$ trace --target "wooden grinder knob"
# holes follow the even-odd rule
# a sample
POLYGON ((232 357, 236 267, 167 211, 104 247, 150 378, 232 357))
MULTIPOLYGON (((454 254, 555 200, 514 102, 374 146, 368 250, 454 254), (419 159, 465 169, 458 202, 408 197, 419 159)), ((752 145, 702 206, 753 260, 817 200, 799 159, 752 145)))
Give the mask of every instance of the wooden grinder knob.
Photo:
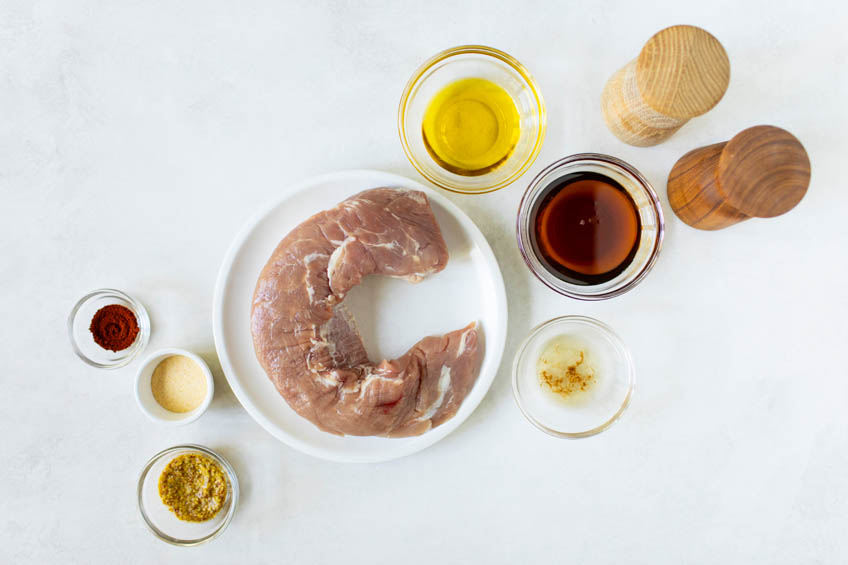
POLYGON ((715 106, 724 95, 730 79, 730 63, 724 48, 716 38, 702 28, 686 25, 678 25, 663 29, 648 40, 637 58, 615 73, 606 84, 602 96, 602 112, 608 128, 622 141, 635 146, 652 146, 666 140, 691 118, 703 114, 715 106))
POLYGON ((762 125, 743 130, 729 141, 695 149, 679 159, 670 172, 667 190, 670 205, 679 218, 695 228, 707 230, 722 229, 751 217, 770 218, 786 213, 798 204, 807 191, 811 173, 809 158, 802 144, 790 133, 778 127, 762 125))

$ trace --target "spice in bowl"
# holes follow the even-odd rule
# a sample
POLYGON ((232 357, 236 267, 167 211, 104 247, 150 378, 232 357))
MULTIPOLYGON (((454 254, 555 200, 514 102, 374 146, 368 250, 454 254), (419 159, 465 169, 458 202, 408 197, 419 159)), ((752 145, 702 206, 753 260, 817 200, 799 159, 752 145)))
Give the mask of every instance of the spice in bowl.
POLYGON ((153 353, 144 360, 136 375, 135 390, 136 401, 142 412, 154 422, 168 424, 187 424, 196 420, 204 413, 211 403, 214 393, 214 382, 212 374, 206 362, 193 352, 176 348, 167 348, 153 353))
POLYGON ((158 489, 161 500, 180 520, 192 522, 204 522, 214 518, 224 506, 228 491, 226 475, 211 458, 197 453, 188 453, 177 456, 167 464, 159 478, 158 489))
POLYGON ((534 328, 519 348, 513 364, 513 392, 520 410, 531 423, 541 430, 557 437, 573 439, 589 437, 608 429, 624 412, 632 396, 634 381, 633 363, 627 348, 613 330, 598 320, 581 316, 562 316, 548 321, 534 328))
POLYGON ((172 355, 164 359, 156 366, 151 377, 151 387, 153 396, 157 403, 168 411, 176 413, 184 413, 192 411, 202 404, 207 394, 207 381, 203 369, 193 360, 183 355, 172 355))
POLYGON ((561 335, 549 342, 540 355, 537 362, 537 371, 540 387, 558 400, 570 402, 579 402, 597 381, 596 370, 592 361, 592 356, 585 344, 580 342, 569 336, 561 335))
POLYGON ((140 330, 137 318, 129 308, 119 304, 110 304, 97 310, 92 318, 89 329, 95 342, 102 348, 115 352, 122 351, 128 348, 135 342, 140 330))
POLYGON ((127 365, 146 347, 150 336, 150 321, 145 308, 139 301, 118 290, 105 288, 88 293, 75 303, 68 318, 68 333, 71 346, 78 357, 91 366, 103 369, 113 369, 127 365))

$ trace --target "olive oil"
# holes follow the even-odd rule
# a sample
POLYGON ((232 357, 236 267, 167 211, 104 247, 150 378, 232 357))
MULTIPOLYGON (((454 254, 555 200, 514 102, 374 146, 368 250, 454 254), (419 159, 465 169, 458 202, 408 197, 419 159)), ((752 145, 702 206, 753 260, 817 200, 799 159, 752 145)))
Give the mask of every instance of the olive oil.
POLYGON ((475 176, 486 174, 506 162, 515 149, 520 133, 520 116, 514 100, 504 88, 490 81, 480 78, 468 78, 451 83, 436 94, 430 102, 425 112, 422 129, 424 143, 432 158, 443 168, 458 175, 475 176))

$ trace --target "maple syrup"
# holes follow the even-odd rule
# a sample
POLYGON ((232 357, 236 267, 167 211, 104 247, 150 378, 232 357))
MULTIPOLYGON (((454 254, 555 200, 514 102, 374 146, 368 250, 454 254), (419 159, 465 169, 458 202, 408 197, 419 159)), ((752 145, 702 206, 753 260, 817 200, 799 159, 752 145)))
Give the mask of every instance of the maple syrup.
POLYGON ((610 281, 622 273, 633 260, 639 247, 641 226, 638 209, 633 199, 624 187, 610 177, 592 172, 579 172, 566 175, 552 182, 539 198, 531 222, 533 226, 533 244, 546 267, 558 277, 573 284, 589 286, 610 281))

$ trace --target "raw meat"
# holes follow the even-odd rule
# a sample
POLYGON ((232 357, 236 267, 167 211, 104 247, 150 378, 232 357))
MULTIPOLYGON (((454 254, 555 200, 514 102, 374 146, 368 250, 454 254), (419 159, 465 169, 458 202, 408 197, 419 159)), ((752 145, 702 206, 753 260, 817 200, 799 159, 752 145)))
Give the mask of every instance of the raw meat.
POLYGON ((280 242, 260 275, 254 295, 250 322, 257 357, 279 392, 293 409, 323 430, 337 434, 401 437, 421 434, 453 417, 475 382, 479 362, 478 331, 475 323, 441 336, 425 337, 400 358, 371 363, 352 319, 342 303, 347 292, 369 274, 401 277, 415 283, 447 266, 448 250, 424 192, 392 188, 376 188, 354 195, 332 209, 318 213, 295 228, 280 242))

